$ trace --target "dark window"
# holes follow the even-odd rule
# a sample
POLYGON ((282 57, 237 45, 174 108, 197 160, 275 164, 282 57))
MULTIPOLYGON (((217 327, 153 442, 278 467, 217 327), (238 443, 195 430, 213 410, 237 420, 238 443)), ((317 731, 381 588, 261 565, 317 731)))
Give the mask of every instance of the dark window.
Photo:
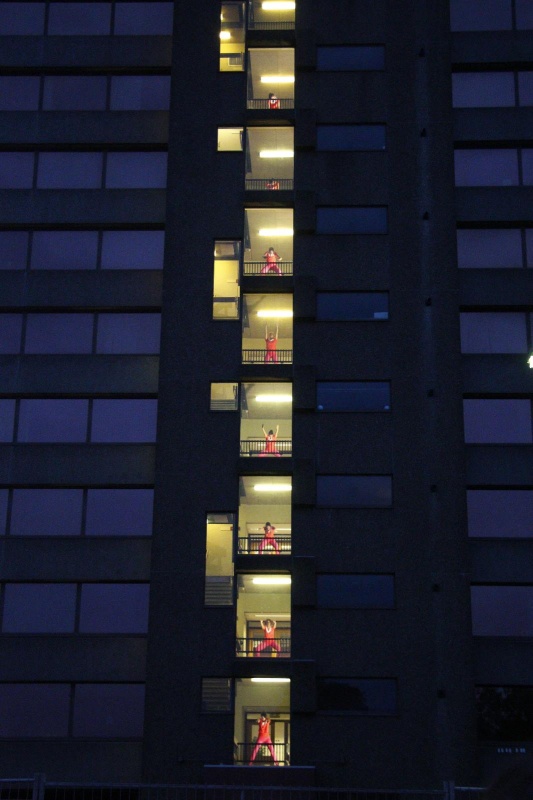
POLYGON ((154 442, 156 431, 157 399, 116 399, 112 400, 93 400, 93 407, 91 442, 120 442, 124 443, 145 442, 154 442))
POLYGON ((66 684, 24 684, 2 683, 0 687, 0 736, 18 738, 53 737, 66 737, 68 733, 70 694, 70 686, 66 684))
POLYGON ((44 32, 44 24, 45 2, 2 2, 0 18, 0 36, 23 35, 42 35, 44 32))
POLYGON ((135 76, 113 76, 111 82, 111 93, 110 106, 111 110, 165 110, 169 108, 170 96, 170 76, 159 76, 137 75, 135 76))
POLYGON ((73 733, 74 737, 121 738, 141 738, 143 731, 144 705, 145 688, 143 684, 78 684, 75 688, 73 720, 73 733))
POLYGON ((34 354, 41 353, 91 353, 94 318, 92 314, 31 314, 27 315, 25 346, 25 352, 34 354))
POLYGON ((27 257, 28 242, 29 236, 27 231, 0 231, 0 270, 25 269, 27 257))
POLYGON ((390 575, 346 574, 323 574, 317 576, 317 605, 321 608, 357 608, 361 609, 366 608, 387 609, 394 608, 394 577, 390 575))
POLYGON ((132 354, 137 353, 154 354, 159 352, 161 318, 161 314, 126 314, 115 314, 98 314, 97 353, 117 353, 132 354))
POLYGON ((498 490, 467 490, 468 526, 468 532, 470 537, 517 538, 529 538, 533 536, 533 490, 498 490))
POLYGON ((362 382, 336 382, 331 381, 317 383, 317 410, 322 411, 390 411, 390 382, 372 382, 368 381, 362 382))
POLYGON ((106 76, 59 76, 49 75, 44 77, 43 101, 42 106, 43 110, 102 110, 106 109, 107 81, 106 76))
POLYGON ((102 251, 102 269, 162 269, 163 265, 164 245, 164 231, 137 231, 107 231, 103 232, 102 251))
POLYGON ((86 442, 88 401, 80 399, 21 399, 20 404, 18 430, 18 442, 53 442, 57 443, 86 442))
POLYGON ((516 22, 516 27, 520 30, 529 30, 533 29, 533 7, 530 0, 515 0, 516 22))
POLYGON ((0 111, 20 111, 37 110, 39 103, 39 77, 29 76, 0 76, 0 111))
POLYGON ((323 507, 390 507, 392 503, 392 480, 390 476, 384 475, 377 476, 355 475, 318 475, 317 480, 317 505, 323 507))
POLYGON ((531 401, 522 399, 464 399, 464 415, 465 442, 476 444, 532 443, 531 411, 531 401))
POLYGON ((457 149, 455 153, 455 186, 511 186, 518 185, 518 155, 516 149, 457 149))
POLYGON ((76 598, 76 584, 31 584, 13 583, 5 585, 2 629, 3 633, 68 633, 74 631, 76 598))
POLYGON ((527 261, 527 267, 533 267, 533 228, 531 229, 526 229, 525 234, 526 241, 527 261))
POLYGON ((481 741, 524 742, 533 740, 533 687, 527 686, 477 686, 476 691, 476 701, 478 720, 478 737, 481 741))
POLYGON ((107 155, 106 188, 166 188, 167 153, 163 152, 112 152, 107 155))
POLYGON ((519 268, 523 266, 521 232, 517 229, 460 229, 457 231, 458 263, 459 268, 519 268))
POLYGON ((111 12, 111 3, 101 2, 51 2, 49 8, 48 35, 106 35, 110 34, 111 12))
POLYGON ((495 636, 502 637, 506 636, 529 637, 533 636, 533 586, 501 585, 496 586, 484 585, 471 586, 472 624, 472 631, 475 636, 495 636))
POLYGON ((342 71, 365 70, 383 70, 385 65, 384 62, 385 50, 384 46, 354 46, 319 46, 317 50, 317 69, 320 71, 342 71))
POLYGON ((317 297, 317 319, 321 321, 348 321, 371 320, 381 320, 388 319, 388 293, 340 292, 318 292, 317 297))
POLYGON ((15 411, 15 400, 5 399, 0 399, 0 442, 11 442, 13 438, 15 411))
POLYGON ((110 633, 133 634, 146 633, 148 625, 148 613, 149 585, 140 583, 124 584, 82 584, 79 629, 81 633, 110 633))
POLYGON ((391 679, 367 679, 335 677, 331 678, 319 678, 317 682, 317 701, 318 709, 322 711, 348 712, 355 714, 395 714, 397 709, 396 686, 396 681, 391 679))
POLYGON ((466 353, 527 353, 527 338, 526 315, 522 313, 483 312, 481 313, 460 313, 461 339, 461 352, 466 353))
POLYGON ((18 354, 20 351, 22 327, 22 315, 18 314, 0 314, 0 354, 18 354))
POLYGON ((533 71, 529 72, 519 72, 518 75, 519 103, 520 106, 529 106, 533 105, 533 71))
POLYGON ((387 209, 383 207, 318 207, 317 214, 316 232, 320 234, 381 234, 387 232, 387 209))
POLYGON ((37 187, 43 189, 97 189, 101 187, 102 181, 102 153, 96 152, 43 152, 39 154, 38 164, 37 187))
POLYGON ((457 108, 478 107, 509 107, 515 105, 515 88, 513 72, 466 72, 452 74, 453 106, 457 108))
POLYGON ((26 536, 76 536, 80 534, 81 528, 83 491, 79 489, 30 489, 13 489, 10 529, 11 535, 26 536))
POLYGON ((34 154, 30 152, 0 152, 0 189, 21 189, 32 188, 33 184, 34 154))
POLYGON ((151 2, 116 2, 115 7, 115 13, 114 34, 119 35, 171 35, 173 20, 173 2, 151 2))
POLYGON ((6 532, 7 519, 8 499, 9 494, 7 489, 0 489, 0 535, 4 535, 6 532))
POLYGON ((31 256, 31 269, 60 270, 75 270, 96 269, 98 246, 98 231, 34 231, 33 236, 31 256))
POLYGON ((511 0, 450 0, 451 30, 458 31, 506 30, 512 28, 512 15, 511 0))
POLYGON ((522 185, 533 185, 533 149, 527 149, 523 148, 521 152, 522 158, 522 185))
POLYGON ((87 499, 86 534, 94 536, 149 536, 152 532, 153 497, 153 489, 89 489, 87 499))
POLYGON ((231 683, 231 679, 227 678, 202 678, 201 693, 201 697, 202 711, 210 713, 232 711, 231 683))
POLYGON ((362 151, 384 150, 386 146, 384 125, 317 125, 317 151, 362 151))

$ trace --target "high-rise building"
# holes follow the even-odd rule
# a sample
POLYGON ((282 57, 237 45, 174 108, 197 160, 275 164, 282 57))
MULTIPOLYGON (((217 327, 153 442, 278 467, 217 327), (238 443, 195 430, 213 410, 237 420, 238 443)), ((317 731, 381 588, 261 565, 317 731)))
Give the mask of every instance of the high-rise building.
POLYGON ((302 785, 401 789, 485 782, 494 770, 531 751, 533 736, 533 493, 532 376, 527 357, 533 350, 533 9, 531 0, 196 0, 192 2, 48 2, 2 2, 0 9, 0 376, 0 646, 0 774, 11 778, 43 773, 54 781, 302 785))

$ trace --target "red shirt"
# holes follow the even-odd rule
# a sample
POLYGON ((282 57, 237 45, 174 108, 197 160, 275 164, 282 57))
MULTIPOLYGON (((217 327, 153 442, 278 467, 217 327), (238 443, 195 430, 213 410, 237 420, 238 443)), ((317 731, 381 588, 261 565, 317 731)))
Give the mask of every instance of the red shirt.
POLYGON ((258 740, 270 738, 270 730, 269 732, 270 724, 270 720, 261 718, 258 721, 259 731, 258 736, 258 740))
POLYGON ((277 339, 270 339, 268 338, 265 340, 266 344, 266 350, 269 351, 276 351, 277 345, 277 339))

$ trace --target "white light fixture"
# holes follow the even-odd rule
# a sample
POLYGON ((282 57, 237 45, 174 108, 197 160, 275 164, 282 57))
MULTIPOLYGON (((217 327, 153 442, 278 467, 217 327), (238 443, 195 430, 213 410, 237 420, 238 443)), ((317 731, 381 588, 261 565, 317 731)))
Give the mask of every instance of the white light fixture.
POLYGON ((262 158, 281 159, 294 157, 294 150, 275 149, 277 150, 263 150, 259 152, 259 157, 262 158))
POLYGON ((274 237, 289 236, 293 236, 294 232, 293 228, 268 228, 266 229, 259 229, 258 235, 262 237, 274 237))
POLYGON ((261 492, 288 492, 292 491, 292 484, 270 484, 266 483, 264 484, 260 484, 254 485, 254 491, 261 492))
POLYGON ((263 83, 289 84, 295 83, 295 75, 265 75, 260 77, 260 82, 263 83))
POLYGON ((257 395, 254 399, 258 402, 283 403, 292 403, 292 395, 273 394, 257 395))
POLYGON ((531 369, 533 369, 533 354, 531 354, 528 359, 528 364, 531 369))
POLYGON ((226 30, 222 30, 220 33, 220 39, 226 41, 230 39, 231 38, 231 34, 230 32, 226 30))
POLYGON ((257 677, 255 678, 250 678, 251 682, 260 683, 290 683, 290 678, 275 678, 257 677))
POLYGON ((296 6, 295 0, 263 0, 262 5, 262 10, 269 11, 291 10, 295 10, 296 6))
POLYGON ((252 584, 257 585, 291 585, 291 576, 277 576, 257 576, 252 579, 252 584))
POLYGON ((292 318, 293 314, 292 310, 262 310, 257 312, 257 316, 261 318, 292 318))

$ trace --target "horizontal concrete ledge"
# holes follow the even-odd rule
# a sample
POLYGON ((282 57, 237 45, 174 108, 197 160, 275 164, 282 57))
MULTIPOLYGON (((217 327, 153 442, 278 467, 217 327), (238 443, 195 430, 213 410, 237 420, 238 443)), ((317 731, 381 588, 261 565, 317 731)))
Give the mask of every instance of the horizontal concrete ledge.
POLYGON ((233 786, 244 787, 248 786, 253 787, 260 786, 264 789, 268 787, 312 787, 315 783, 315 766, 289 767, 285 766, 277 768, 273 767, 234 765, 204 765, 204 781, 212 786, 224 786, 226 791, 228 787, 233 786))

